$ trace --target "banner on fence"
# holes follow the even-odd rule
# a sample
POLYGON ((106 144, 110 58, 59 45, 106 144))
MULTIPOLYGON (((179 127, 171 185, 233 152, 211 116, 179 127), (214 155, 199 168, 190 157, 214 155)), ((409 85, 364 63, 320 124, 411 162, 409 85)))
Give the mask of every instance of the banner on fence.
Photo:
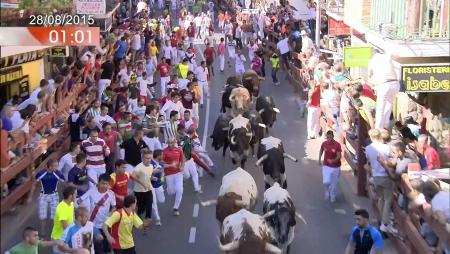
POLYGON ((372 57, 372 48, 370 47, 344 47, 344 63, 346 67, 367 67, 372 57))
POLYGON ((349 35, 351 34, 351 28, 342 21, 339 21, 332 18, 330 18, 329 21, 328 32, 328 36, 332 36, 349 35))
POLYGON ((420 65, 403 65, 401 68, 401 85, 402 91, 417 92, 450 92, 450 83, 449 79, 450 75, 450 64, 422 64, 420 65))
POLYGON ((84 15, 104 15, 106 12, 106 0, 75 0, 76 2, 76 8, 77 14, 84 15))

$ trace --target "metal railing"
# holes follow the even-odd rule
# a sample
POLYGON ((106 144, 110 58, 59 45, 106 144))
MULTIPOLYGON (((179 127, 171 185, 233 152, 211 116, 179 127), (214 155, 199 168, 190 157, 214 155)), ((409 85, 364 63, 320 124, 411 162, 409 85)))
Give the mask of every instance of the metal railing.
POLYGON ((448 2, 439 0, 420 0, 416 1, 400 0, 378 0, 372 1, 371 12, 371 16, 367 25, 369 28, 378 32, 387 38, 401 40, 415 40, 419 39, 426 40, 444 40, 450 38, 450 33, 448 21, 448 2))

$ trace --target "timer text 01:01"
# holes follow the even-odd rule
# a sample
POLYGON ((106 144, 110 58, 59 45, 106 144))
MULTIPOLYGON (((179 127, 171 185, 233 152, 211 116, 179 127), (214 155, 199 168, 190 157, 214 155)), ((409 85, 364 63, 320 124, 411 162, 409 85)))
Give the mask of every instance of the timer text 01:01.
POLYGON ((73 44, 73 43, 77 44, 90 43, 92 42, 92 32, 89 30, 75 30, 74 32, 70 32, 69 34, 64 30, 58 29, 60 30, 51 30, 49 33, 49 42, 53 44, 54 43, 64 43, 62 44, 68 43, 73 44))
POLYGON ((90 25, 94 24, 95 21, 93 16, 91 15, 82 15, 60 14, 50 14, 48 15, 30 15, 30 25, 47 26, 53 26, 76 25, 90 25))

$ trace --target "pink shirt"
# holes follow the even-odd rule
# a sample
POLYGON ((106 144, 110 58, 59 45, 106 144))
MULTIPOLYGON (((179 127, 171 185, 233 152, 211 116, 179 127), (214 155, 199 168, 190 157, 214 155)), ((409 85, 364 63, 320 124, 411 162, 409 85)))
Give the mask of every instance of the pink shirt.
POLYGON ((440 169, 441 167, 441 163, 439 155, 436 150, 432 147, 428 146, 426 146, 424 150, 424 155, 426 159, 428 167, 428 169, 440 169))

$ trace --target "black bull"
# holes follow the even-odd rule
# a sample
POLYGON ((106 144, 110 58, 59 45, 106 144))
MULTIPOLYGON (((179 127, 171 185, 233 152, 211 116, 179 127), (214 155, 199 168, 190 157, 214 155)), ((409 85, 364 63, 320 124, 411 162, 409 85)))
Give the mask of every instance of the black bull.
POLYGON ((240 166, 245 169, 245 164, 248 157, 250 147, 250 143, 253 135, 251 128, 250 123, 245 127, 243 127, 232 129, 231 125, 228 135, 232 159, 233 164, 240 162, 240 166))
POLYGON ((263 97, 261 96, 257 98, 255 107, 259 114, 261 115, 262 121, 266 126, 271 127, 272 127, 274 123, 276 120, 276 114, 280 112, 279 111, 276 107, 272 96, 267 96, 263 97))
MULTIPOLYGON (((260 143, 259 146, 257 156, 258 158, 258 163, 262 158, 263 160, 262 162, 263 172, 265 176, 270 176, 274 182, 278 182, 282 188, 286 189, 287 185, 285 168, 284 155, 284 149, 281 143, 277 148, 272 148, 266 151, 266 146, 260 143), (266 158, 264 160, 263 156, 266 158)), ((268 189, 273 183, 268 182, 265 177, 265 189, 268 189)))
POLYGON ((226 149, 228 148, 229 144, 228 133, 230 117, 228 117, 224 114, 220 114, 217 120, 216 121, 212 135, 209 137, 213 139, 212 144, 213 147, 216 151, 223 147, 223 156, 225 156, 226 149))

